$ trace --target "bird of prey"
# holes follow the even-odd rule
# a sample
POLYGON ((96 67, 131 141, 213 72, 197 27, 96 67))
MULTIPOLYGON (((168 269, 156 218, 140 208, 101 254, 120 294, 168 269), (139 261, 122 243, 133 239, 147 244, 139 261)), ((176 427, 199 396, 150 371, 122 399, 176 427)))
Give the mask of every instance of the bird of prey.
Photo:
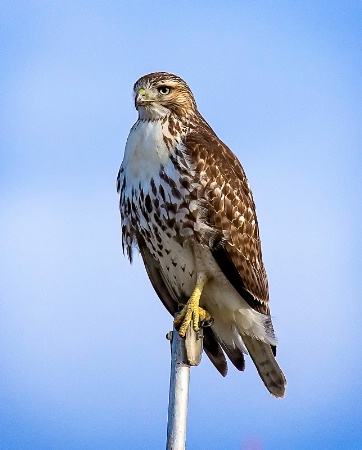
POLYGON ((206 321, 210 326, 203 328, 205 352, 223 377, 227 372, 225 353, 236 368, 243 371, 245 367, 244 353, 250 355, 265 386, 276 397, 284 397, 286 380, 276 360, 276 341, 269 309, 269 292, 266 272, 263 264, 257 217, 253 197, 244 171, 236 156, 218 137, 198 111, 193 94, 184 80, 172 73, 156 72, 141 77, 134 85, 134 102, 139 117, 131 129, 127 141, 123 161, 117 177, 117 190, 120 196, 120 206, 123 250, 131 261, 133 248, 138 247, 153 287, 168 311, 173 315, 180 311, 173 322, 181 337, 185 336, 186 330, 192 321, 196 330, 206 321))

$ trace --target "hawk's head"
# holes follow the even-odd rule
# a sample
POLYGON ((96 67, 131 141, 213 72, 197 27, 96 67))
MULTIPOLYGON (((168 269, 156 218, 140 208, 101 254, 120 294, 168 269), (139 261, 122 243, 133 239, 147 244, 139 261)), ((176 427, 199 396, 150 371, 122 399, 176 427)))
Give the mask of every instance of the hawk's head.
POLYGON ((134 86, 135 106, 139 113, 139 118, 154 120, 165 116, 171 113, 175 114, 180 118, 186 117, 197 110, 195 100, 191 91, 185 81, 173 74, 165 72, 156 72, 145 75, 136 82, 134 86))

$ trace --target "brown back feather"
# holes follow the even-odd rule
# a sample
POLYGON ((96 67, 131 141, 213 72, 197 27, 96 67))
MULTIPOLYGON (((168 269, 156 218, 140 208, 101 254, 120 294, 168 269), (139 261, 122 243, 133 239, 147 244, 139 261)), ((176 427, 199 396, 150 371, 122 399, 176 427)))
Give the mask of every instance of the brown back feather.
POLYGON ((230 282, 240 294, 254 309, 265 314, 269 314, 269 308, 267 304, 269 297, 267 276, 262 260, 262 252, 257 219, 253 197, 244 171, 239 161, 227 146, 221 142, 209 126, 208 126, 200 116, 199 126, 195 127, 195 131, 189 134, 184 143, 188 153, 195 163, 202 186, 200 201, 207 211, 207 224, 214 229, 218 238, 214 241, 212 249, 215 259, 230 282))

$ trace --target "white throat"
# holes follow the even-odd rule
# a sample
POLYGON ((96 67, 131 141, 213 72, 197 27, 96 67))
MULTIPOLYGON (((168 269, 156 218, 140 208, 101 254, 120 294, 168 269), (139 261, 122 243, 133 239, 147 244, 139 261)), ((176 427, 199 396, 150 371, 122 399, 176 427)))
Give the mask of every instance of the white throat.
POLYGON ((127 177, 127 187, 131 189, 133 187, 138 190, 140 182, 142 186, 148 185, 151 179, 158 176, 161 165, 165 167, 169 160, 169 149, 164 140, 164 136, 173 139, 168 130, 168 123, 162 120, 151 120, 153 121, 138 120, 131 130, 127 140, 122 166, 127 177))
POLYGON ((141 120, 157 120, 162 119, 168 115, 170 114, 170 110, 166 108, 160 104, 156 102, 143 106, 138 106, 138 112, 140 121, 141 120))

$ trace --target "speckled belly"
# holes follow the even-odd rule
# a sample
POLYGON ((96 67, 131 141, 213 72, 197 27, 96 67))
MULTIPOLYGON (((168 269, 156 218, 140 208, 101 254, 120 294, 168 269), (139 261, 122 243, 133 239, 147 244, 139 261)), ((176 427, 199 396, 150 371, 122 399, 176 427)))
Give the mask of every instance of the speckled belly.
POLYGON ((192 246, 190 241, 167 236, 165 232, 158 232, 155 238, 151 239, 147 243, 149 249, 154 258, 159 261, 165 281, 172 289, 176 293, 177 297, 183 299, 191 295, 196 285, 196 273, 195 260, 192 246))

